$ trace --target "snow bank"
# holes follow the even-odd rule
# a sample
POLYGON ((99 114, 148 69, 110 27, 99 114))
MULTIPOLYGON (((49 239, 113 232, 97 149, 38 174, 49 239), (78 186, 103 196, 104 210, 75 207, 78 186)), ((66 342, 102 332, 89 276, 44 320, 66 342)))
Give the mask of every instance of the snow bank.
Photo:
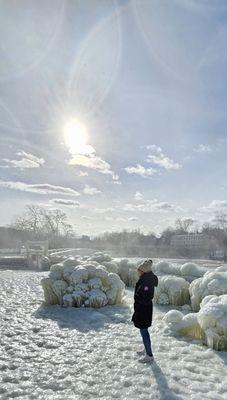
POLYGON ((200 308, 200 304, 204 297, 211 295, 218 295, 227 294, 227 272, 223 271, 215 271, 213 272, 206 272, 203 277, 195 280, 190 284, 189 291, 191 299, 191 306, 194 311, 198 311, 200 308))
POLYGON ((77 264, 77 260, 73 264, 73 258, 60 264, 52 265, 50 271, 48 278, 43 278, 41 282, 44 292, 45 300, 47 304, 59 304, 64 306, 87 307, 102 307, 111 304, 121 303, 123 298, 125 286, 117 274, 108 272, 104 266, 100 265, 96 262, 82 261, 81 264, 77 264))
POLYGON ((181 312, 174 310, 169 311, 164 317, 164 319, 171 331, 181 333, 179 334, 192 336, 197 339, 202 339, 207 346, 216 350, 227 350, 227 294, 218 296, 213 295, 207 296, 202 300, 200 311, 197 313, 191 313, 184 316, 181 312))
POLYGON ((178 306, 183 305, 189 302, 189 283, 184 279, 180 277, 170 276, 171 275, 159 276, 159 282, 158 286, 155 290, 154 297, 154 302, 161 305, 166 305, 170 304, 178 306))

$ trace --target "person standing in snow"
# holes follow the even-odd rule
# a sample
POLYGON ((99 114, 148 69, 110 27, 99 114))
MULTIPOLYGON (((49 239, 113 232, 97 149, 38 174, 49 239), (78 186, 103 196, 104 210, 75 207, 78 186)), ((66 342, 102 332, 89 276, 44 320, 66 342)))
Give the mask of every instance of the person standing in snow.
POLYGON ((151 342, 149 333, 148 328, 152 325, 153 305, 152 301, 154 294, 154 287, 158 287, 158 277, 151 271, 152 265, 152 260, 147 260, 140 264, 138 268, 139 279, 136 284, 135 288, 134 297, 134 312, 132 318, 135 327, 139 329, 141 334, 145 350, 136 352, 139 355, 145 355, 139 361, 143 363, 148 363, 153 361, 153 355, 151 347, 151 342))

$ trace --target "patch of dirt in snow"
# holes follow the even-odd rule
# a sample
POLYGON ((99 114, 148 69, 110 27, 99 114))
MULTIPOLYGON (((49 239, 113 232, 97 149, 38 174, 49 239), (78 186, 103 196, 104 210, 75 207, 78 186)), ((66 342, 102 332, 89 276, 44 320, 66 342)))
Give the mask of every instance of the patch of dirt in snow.
POLYGON ((77 400, 102 399, 106 400, 121 399, 151 400, 156 399, 168 400, 179 399, 225 399, 227 388, 226 368, 227 354, 223 352, 216 352, 203 346, 199 342, 183 338, 168 336, 162 318, 165 312, 171 308, 154 307, 154 319, 151 335, 155 362, 149 366, 139 364, 136 351, 141 345, 139 331, 130 323, 134 293, 130 290, 126 291, 126 304, 98 309, 65 309, 58 306, 43 306, 43 293, 39 280, 48 273, 17 271, 0 271, 1 286, 0 298, 0 396, 2 400, 15 398, 20 399, 60 400, 69 399, 77 400))

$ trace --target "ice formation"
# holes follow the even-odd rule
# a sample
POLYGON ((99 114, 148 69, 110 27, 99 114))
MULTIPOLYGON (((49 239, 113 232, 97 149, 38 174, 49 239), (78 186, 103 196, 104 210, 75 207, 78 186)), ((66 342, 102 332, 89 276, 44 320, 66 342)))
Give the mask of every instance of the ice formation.
POLYGON ((156 274, 160 275, 181 275, 180 272, 180 266, 170 264, 169 262, 165 261, 159 261, 157 264, 153 265, 152 269, 156 274))
POLYGON ((187 281, 191 282, 195 279, 204 275, 206 271, 206 268, 201 267, 194 263, 190 262, 186 263, 181 266, 182 265, 173 265, 166 261, 159 261, 158 263, 154 265, 152 269, 156 274, 161 275, 169 275, 180 276, 187 280, 187 281))
POLYGON ((117 274, 108 272, 104 266, 100 265, 96 262, 86 261, 82 261, 79 265, 77 260, 73 264, 73 258, 60 264, 51 265, 49 276, 48 278, 43 278, 41 282, 43 287, 45 300, 47 304, 59 304, 64 306, 87 307, 102 307, 111 304, 121 303, 123 298, 125 285, 117 274))
POLYGON ((207 346, 216 350, 227 350, 227 295, 226 294, 218 296, 213 295, 207 296, 202 300, 200 310, 198 313, 191 313, 184 316, 180 311, 174 310, 169 311, 164 317, 164 319, 170 329, 174 332, 181 333, 179 334, 192 336, 197 339, 202 339, 207 346))
POLYGON ((108 272, 116 273, 117 275, 118 271, 118 266, 117 264, 112 258, 109 254, 101 252, 96 252, 86 260, 89 261, 93 263, 97 263, 97 265, 102 265, 106 268, 108 272))
POLYGON ((109 255, 109 254, 101 252, 95 252, 90 258, 91 261, 95 261, 99 263, 100 264, 102 264, 104 262, 108 262, 112 260, 112 259, 109 255))
POLYGON ((131 262, 127 259, 123 259, 119 262, 118 267, 118 273, 121 279, 125 284, 126 286, 130 287, 134 287, 139 277, 138 278, 137 267, 137 263, 133 262, 131 262))
POLYGON ((169 304, 178 306, 186 304, 189 302, 189 284, 186 280, 182 278, 169 275, 159 276, 159 282, 158 286, 155 290, 154 297, 154 302, 161 305, 169 305, 169 304))
POLYGON ((189 291, 191 299, 191 305, 193 310, 198 311, 200 307, 200 303, 202 302, 203 298, 209 295, 218 295, 227 294, 227 271, 220 271, 215 270, 214 272, 207 271, 204 276, 195 280, 190 284, 189 291))
POLYGON ((190 282, 197 278, 199 278, 203 276, 205 274, 206 270, 206 269, 201 267, 194 263, 190 262, 183 264, 180 269, 180 272, 182 276, 190 282))

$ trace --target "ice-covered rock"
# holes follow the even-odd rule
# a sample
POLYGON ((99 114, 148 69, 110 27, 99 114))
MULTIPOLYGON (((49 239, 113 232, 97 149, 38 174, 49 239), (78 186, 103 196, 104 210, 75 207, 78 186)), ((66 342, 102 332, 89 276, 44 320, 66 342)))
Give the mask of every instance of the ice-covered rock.
POLYGON ((47 304, 58 304, 66 306, 72 306, 79 307, 83 306, 88 307, 102 307, 108 304, 112 304, 121 303, 123 298, 125 285, 117 274, 108 272, 104 266, 91 263, 90 261, 82 261, 82 264, 76 266, 72 265, 64 264, 56 266, 50 272, 51 278, 45 278, 41 281, 44 292, 45 300, 47 304))
POLYGON ((204 274, 204 276, 195 280, 190 284, 189 291, 191 299, 191 306, 194 311, 198 311, 200 307, 200 303, 202 302, 203 298, 209 295, 218 295, 227 294, 227 272, 223 271, 219 271, 209 272, 209 271, 204 274))
POLYGON ((207 296, 202 300, 200 311, 197 313, 191 313, 184 316, 183 314, 176 310, 169 311, 164 317, 164 319, 171 331, 184 335, 188 335, 197 339, 201 339, 207 346, 216 350, 227 350, 227 295, 226 294, 218 296, 213 295, 207 296))
POLYGON ((169 275, 159 276, 159 282, 158 286, 155 290, 154 297, 154 302, 161 305, 167 305, 169 304, 178 306, 183 305, 189 302, 189 284, 184 278, 169 275))

